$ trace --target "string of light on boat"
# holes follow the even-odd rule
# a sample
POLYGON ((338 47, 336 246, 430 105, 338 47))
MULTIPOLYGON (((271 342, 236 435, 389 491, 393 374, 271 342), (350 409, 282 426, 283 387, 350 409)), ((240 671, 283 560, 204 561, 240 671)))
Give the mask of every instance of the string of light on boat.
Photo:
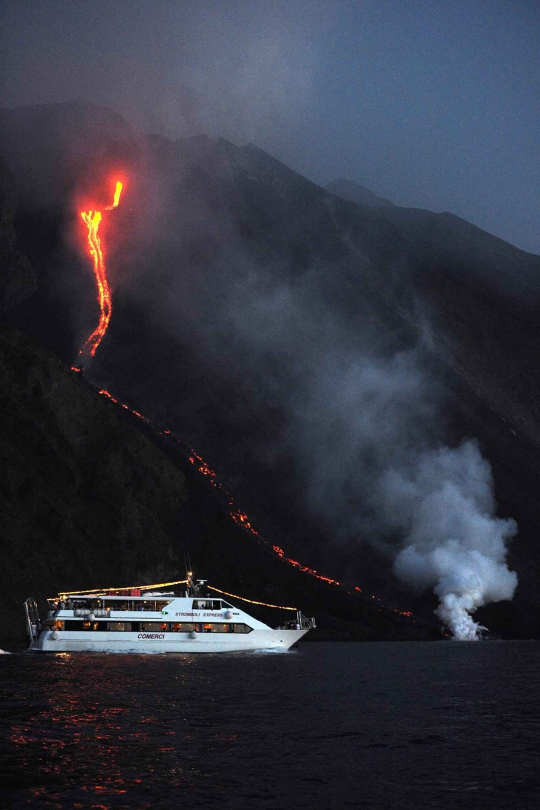
MULTIPOLYGON (((185 579, 184 580, 148 585, 127 586, 120 588, 106 588, 78 591, 68 591, 60 592, 57 596, 61 599, 72 596, 81 595, 87 595, 104 596, 109 595, 113 592, 123 595, 128 591, 136 590, 141 591, 148 591, 157 588, 180 584, 186 584, 191 580, 185 579)), ((248 599, 212 586, 206 585, 207 589, 230 597, 241 601, 272 608, 293 611, 298 611, 298 607, 281 606, 255 600, 248 599)))
POLYGON ((189 580, 187 578, 182 580, 174 581, 156 584, 148 585, 126 586, 119 588, 108 587, 90 590, 72 591, 67 591, 61 592, 57 595, 61 598, 74 595, 96 595, 100 594, 105 595, 110 591, 116 591, 123 592, 131 590, 147 590, 181 584, 187 584, 189 580))
POLYGON ((232 598, 236 599, 253 604, 279 609, 286 610, 294 611, 298 611, 298 608, 294 607, 286 606, 280 606, 260 601, 253 600, 245 598, 217 588, 207 585, 208 590, 214 591, 223 594, 232 598))

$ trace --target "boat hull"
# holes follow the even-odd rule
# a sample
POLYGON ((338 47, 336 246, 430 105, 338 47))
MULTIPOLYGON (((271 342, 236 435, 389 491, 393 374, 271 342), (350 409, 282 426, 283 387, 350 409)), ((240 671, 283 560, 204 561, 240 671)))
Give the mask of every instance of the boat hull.
POLYGON ((274 630, 269 628, 254 630, 248 634, 210 633, 198 633, 194 639, 190 633, 184 633, 90 632, 63 631, 57 632, 43 631, 32 646, 31 651, 60 653, 89 652, 122 653, 210 653, 266 650, 287 651, 308 632, 309 628, 296 630, 274 630))

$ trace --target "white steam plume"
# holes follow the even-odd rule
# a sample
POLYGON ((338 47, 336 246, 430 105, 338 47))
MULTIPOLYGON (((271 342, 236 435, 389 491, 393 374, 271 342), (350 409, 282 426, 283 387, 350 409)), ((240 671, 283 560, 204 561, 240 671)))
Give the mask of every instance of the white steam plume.
POLYGON ((410 528, 405 539, 406 545, 395 560, 394 571, 401 580, 421 589, 432 587, 441 601, 436 613, 457 640, 474 640, 478 638, 479 625, 470 616, 479 607, 490 602, 512 599, 517 583, 517 575, 509 570, 505 562, 506 542, 516 533, 517 527, 513 520, 495 518, 490 465, 481 455, 475 442, 469 441, 455 449, 443 448, 436 451, 423 453, 407 479, 399 471, 391 471, 382 477, 381 486, 385 491, 386 508, 393 508, 410 528))

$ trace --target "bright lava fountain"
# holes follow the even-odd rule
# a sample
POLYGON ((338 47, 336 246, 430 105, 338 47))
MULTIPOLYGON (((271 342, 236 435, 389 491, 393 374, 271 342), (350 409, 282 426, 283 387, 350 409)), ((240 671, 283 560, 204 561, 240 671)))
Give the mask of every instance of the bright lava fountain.
MULTIPOLYGON (((98 300, 100 308, 100 316, 98 325, 85 342, 79 353, 79 356, 94 356, 99 345, 107 330, 112 313, 112 303, 110 290, 107 279, 104 253, 98 231, 102 216, 101 211, 91 210, 87 212, 82 211, 81 216, 87 227, 88 231, 87 241, 89 250, 93 263, 93 271, 96 278, 98 293, 98 300)), ((121 182, 117 180, 112 205, 107 206, 105 210, 111 210, 118 206, 123 186, 121 182)))

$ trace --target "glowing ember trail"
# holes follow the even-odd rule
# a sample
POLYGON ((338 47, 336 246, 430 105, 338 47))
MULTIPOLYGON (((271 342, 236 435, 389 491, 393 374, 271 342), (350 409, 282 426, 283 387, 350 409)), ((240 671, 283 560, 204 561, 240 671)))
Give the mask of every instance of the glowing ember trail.
POLYGON ((121 402, 115 398, 111 393, 104 389, 102 389, 97 392, 101 395, 109 399, 116 404, 127 410, 134 415, 144 422, 148 424, 150 420, 143 415, 139 412, 131 408, 126 404, 121 402))
POLYGON ((321 575, 315 570, 308 567, 293 559, 286 556, 284 550, 280 547, 273 544, 272 548, 275 553, 288 564, 299 569, 300 570, 327 583, 339 586, 340 582, 334 579, 321 575))
MULTIPOLYGON (((88 231, 87 241, 89 250, 93 263, 93 271, 96 278, 100 316, 98 326, 87 339, 78 355, 89 355, 93 357, 107 330, 112 313, 112 303, 110 290, 107 279, 104 255, 98 231, 102 216, 101 211, 91 210, 87 212, 81 212, 81 216, 87 227, 88 231)), ((112 205, 107 206, 105 210, 112 210, 118 206, 123 186, 121 182, 117 180, 112 205)))
MULTIPOLYGON (((287 556, 284 550, 280 546, 272 544, 263 538, 250 522, 248 515, 237 507, 231 494, 225 490, 222 484, 218 481, 217 474, 202 457, 192 448, 188 456, 190 463, 196 467, 197 471, 207 479, 213 488, 225 495, 229 509, 229 514, 232 520, 256 538, 258 542, 269 549, 285 563, 319 580, 335 586, 340 586, 340 582, 332 578, 324 576, 313 569, 287 556)), ((150 424, 150 420, 137 411, 116 399, 112 394, 104 389, 100 389, 99 394, 109 399, 146 423, 150 424)), ((179 444, 179 440, 175 438, 170 430, 159 430, 159 434, 166 437, 179 444)), ((392 608, 393 612, 413 621, 413 614, 409 611, 402 611, 392 608)), ((362 593, 362 589, 355 585, 352 591, 347 591, 350 595, 362 593)), ((371 599, 381 602, 380 598, 372 595, 371 599)))

